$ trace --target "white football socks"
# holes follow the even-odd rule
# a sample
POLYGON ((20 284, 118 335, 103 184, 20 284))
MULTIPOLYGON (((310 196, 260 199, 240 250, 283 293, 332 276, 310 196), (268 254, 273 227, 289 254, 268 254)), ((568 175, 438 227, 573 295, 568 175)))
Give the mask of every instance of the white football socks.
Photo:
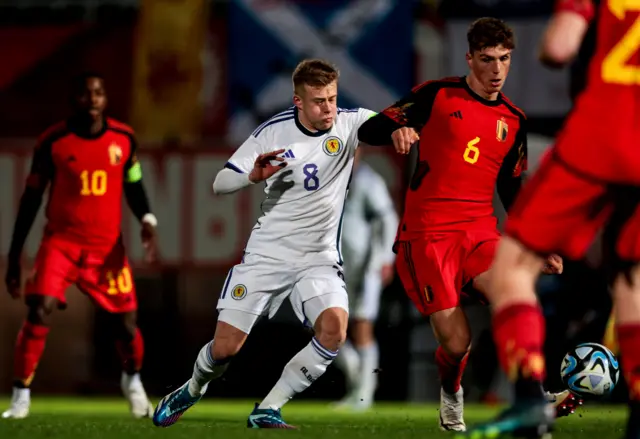
POLYGON ((346 341, 340 349, 338 356, 336 357, 335 364, 345 375, 347 386, 349 392, 353 391, 359 384, 361 360, 360 356, 358 352, 350 341, 346 341))
POLYGON ((206 392, 209 382, 222 376, 228 367, 229 361, 217 362, 212 358, 211 349, 213 341, 208 343, 201 349, 195 363, 192 378, 190 379, 188 388, 190 395, 194 397, 201 396, 206 392))
POLYGON ((138 372, 130 375, 125 372, 123 372, 121 376, 121 387, 124 389, 136 389, 143 388, 142 382, 140 376, 138 372))
POLYGON ((285 367, 279 380, 271 391, 258 407, 261 409, 269 409, 278 410, 294 396, 306 389, 325 372, 327 368, 337 356, 337 352, 331 351, 323 347, 314 336, 311 342, 290 360, 285 367))
POLYGON ((357 349, 360 361, 359 380, 357 394, 362 401, 369 404, 373 401, 374 396, 377 385, 377 376, 379 364, 379 352, 377 343, 374 341, 373 343, 359 348, 357 349))

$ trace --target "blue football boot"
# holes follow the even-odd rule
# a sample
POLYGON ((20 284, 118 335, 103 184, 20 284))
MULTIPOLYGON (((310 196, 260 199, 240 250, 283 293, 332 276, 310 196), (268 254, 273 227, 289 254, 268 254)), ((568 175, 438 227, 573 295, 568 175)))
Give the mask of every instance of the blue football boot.
POLYGON ((536 400, 532 401, 521 401, 504 411, 494 420, 487 423, 476 426, 463 433, 456 435, 456 439, 492 439, 506 436, 533 439, 550 439, 553 424, 555 416, 555 411, 554 407, 543 400, 536 400))
POLYGON ((153 416, 153 424, 160 427, 168 427, 176 423, 187 410, 201 399, 201 396, 195 397, 191 396, 188 390, 189 380, 184 385, 167 395, 158 403, 153 416))
POLYGON ((256 403, 253 411, 249 416, 247 422, 247 428, 260 428, 283 429, 295 429, 297 428, 286 423, 282 418, 280 409, 276 410, 270 409, 259 409, 259 404, 256 403))

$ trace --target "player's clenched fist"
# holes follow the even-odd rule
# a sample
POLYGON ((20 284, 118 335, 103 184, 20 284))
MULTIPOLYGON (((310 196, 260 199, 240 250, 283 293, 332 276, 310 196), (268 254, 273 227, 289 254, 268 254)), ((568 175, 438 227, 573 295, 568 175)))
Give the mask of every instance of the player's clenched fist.
POLYGON ((284 149, 281 149, 262 154, 257 157, 254 163, 254 167, 249 176, 249 180, 254 183, 266 180, 287 165, 287 164, 282 157, 277 156, 285 151, 284 149), (270 162, 277 161, 279 164, 274 165, 270 162))
POLYGON ((549 256, 543 269, 543 273, 548 274, 561 274, 563 271, 563 259, 559 256, 554 254, 549 256))
POLYGON ((412 145, 419 140, 419 136, 416 131, 412 128, 407 127, 403 127, 394 131, 391 136, 395 150, 401 154, 408 154, 410 150, 412 145))

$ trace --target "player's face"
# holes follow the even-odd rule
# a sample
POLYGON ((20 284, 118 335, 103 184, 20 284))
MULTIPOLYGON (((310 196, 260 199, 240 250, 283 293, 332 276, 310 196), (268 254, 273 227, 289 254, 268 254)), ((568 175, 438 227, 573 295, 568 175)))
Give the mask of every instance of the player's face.
POLYGON ((511 58, 511 49, 507 49, 500 45, 496 47, 488 47, 472 53, 467 53, 467 62, 472 74, 479 83, 486 94, 491 95, 499 92, 503 87, 510 68, 511 58))
POLYGON ((107 99, 103 81, 99 78, 87 78, 84 89, 80 90, 76 100, 78 110, 92 119, 95 120, 99 119, 103 113, 107 103, 107 99))
POLYGON ((301 93, 294 96, 294 103, 301 114, 302 122, 309 125, 317 130, 329 130, 333 125, 337 112, 337 82, 334 81, 326 86, 318 87, 313 87, 305 84, 304 89, 301 93))

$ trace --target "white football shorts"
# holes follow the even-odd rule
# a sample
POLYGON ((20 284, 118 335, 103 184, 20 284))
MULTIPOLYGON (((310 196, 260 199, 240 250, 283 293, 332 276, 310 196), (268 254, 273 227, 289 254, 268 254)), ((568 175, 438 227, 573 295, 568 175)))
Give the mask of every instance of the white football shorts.
POLYGON ((246 253, 242 262, 231 269, 228 274, 218 301, 219 319, 248 334, 259 317, 266 314, 271 318, 275 315, 285 299, 289 298, 295 313, 302 323, 313 326, 319 315, 328 308, 339 307, 348 312, 349 304, 342 268, 338 264, 314 265, 301 265, 264 256, 246 253))

